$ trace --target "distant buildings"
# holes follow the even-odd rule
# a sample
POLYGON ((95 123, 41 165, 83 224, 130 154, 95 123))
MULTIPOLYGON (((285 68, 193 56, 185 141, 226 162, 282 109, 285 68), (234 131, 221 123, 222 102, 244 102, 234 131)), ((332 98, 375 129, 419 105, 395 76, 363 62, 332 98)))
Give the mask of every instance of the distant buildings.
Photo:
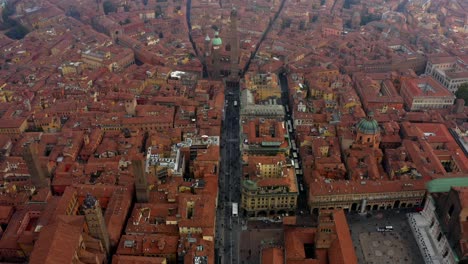
POLYGON ((447 89, 453 93, 455 93, 460 85, 468 82, 468 59, 463 57, 447 56, 431 56, 428 61, 425 70, 425 74, 431 76, 442 85, 447 89))
POLYGON ((411 78, 406 78, 402 80, 400 92, 403 98, 405 105, 406 109, 410 111, 417 111, 419 110, 430 109, 449 108, 454 104, 455 100, 455 96, 444 87, 438 83, 431 77, 427 77, 411 78))
POLYGON ((468 173, 467 109, 459 99, 454 105, 454 92, 468 80, 466 33, 468 29, 465 2, 448 0, 399 2, 394 0, 350 1, 281 1, 275 0, 237 1, 235 10, 232 1, 192 0, 189 14, 186 5, 179 1, 112 1, 112 10, 104 9, 104 1, 54 1, 21 0, 13 2, 15 13, 11 18, 31 31, 21 40, 12 40, 4 34, 0 35, 0 234, 0 261, 39 263, 108 263, 133 263, 215 263, 216 216, 220 167, 221 125, 225 120, 225 86, 240 88, 239 110, 241 129, 239 136, 242 166, 240 214, 250 218, 283 216, 285 246, 263 249, 261 258, 263 263, 357 263, 343 213, 421 207, 428 189, 436 203, 426 202, 423 211, 409 217, 416 220, 413 231, 424 238, 421 248, 433 245, 433 253, 423 251, 424 258, 449 262, 466 259, 466 189, 457 185, 468 173), (318 227, 304 227, 294 215, 302 210, 305 193, 311 214, 318 217, 318 227), (434 210, 440 214, 440 221, 432 221, 434 210), (444 191, 435 192, 434 187, 445 186, 444 191))

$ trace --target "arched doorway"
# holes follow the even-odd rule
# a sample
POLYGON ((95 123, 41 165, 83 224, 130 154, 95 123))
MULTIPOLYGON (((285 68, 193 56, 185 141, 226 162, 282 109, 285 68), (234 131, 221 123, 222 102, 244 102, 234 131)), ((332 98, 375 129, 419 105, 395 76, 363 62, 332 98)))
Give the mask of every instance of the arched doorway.
POLYGON ((351 211, 356 211, 357 209, 357 205, 358 207, 357 203, 353 203, 351 207, 351 211))
POLYGON ((334 207, 330 207, 327 209, 331 210, 334 210, 334 207))
POLYGON ((399 208, 400 204, 400 200, 396 200, 394 203, 393 209, 394 208, 399 208))
POLYGON ((287 212, 284 210, 279 210, 278 212, 278 216, 279 215, 283 216, 286 215, 287 212))
POLYGON ((372 210, 378 210, 378 205, 373 205, 372 208, 372 210))
POLYGON ((312 213, 312 214, 317 215, 318 215, 319 209, 317 208, 313 208, 312 213))
POLYGON ((371 209, 371 205, 366 205, 366 211, 370 211, 371 209))
POLYGON ((401 203, 401 207, 400 205, 401 208, 406 208, 406 203, 401 203))
POLYGON ((387 208, 387 210, 392 208, 392 205, 387 205, 386 210, 387 208))
POLYGON ((412 208, 413 206, 412 202, 411 204, 410 202, 407 206, 408 208, 412 208))
POLYGON ((273 210, 270 211, 270 216, 272 216, 276 214, 277 213, 273 210))

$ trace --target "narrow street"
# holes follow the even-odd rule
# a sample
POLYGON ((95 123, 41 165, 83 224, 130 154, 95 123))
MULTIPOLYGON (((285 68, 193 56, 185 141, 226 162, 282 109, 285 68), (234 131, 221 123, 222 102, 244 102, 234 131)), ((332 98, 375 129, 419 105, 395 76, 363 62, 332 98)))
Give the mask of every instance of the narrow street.
POLYGON ((240 130, 239 123, 239 87, 226 87, 225 94, 224 120, 222 128, 221 143, 221 160, 219 180, 219 194, 218 199, 216 237, 215 236, 217 263, 239 263, 239 242, 241 230, 241 215, 237 216, 233 216, 232 207, 233 203, 240 204, 241 164, 239 142, 239 134, 240 130))
MULTIPOLYGON (((285 74, 280 74, 279 78, 282 92, 281 97, 282 103, 286 110, 285 122, 290 122, 292 125, 292 131, 289 132, 289 136, 291 141, 296 139, 295 131, 294 122, 292 114, 292 109, 289 103, 289 90, 288 86, 287 77, 285 74)), ((296 168, 297 181, 299 188, 298 207, 297 205, 296 215, 302 215, 308 213, 307 194, 307 189, 305 186, 303 177, 302 173, 297 173, 298 171, 296 168)), ((299 143, 297 143, 297 150, 292 149, 290 153, 290 157, 294 162, 299 164, 300 169, 298 170, 302 172, 302 162, 300 158, 298 150, 299 148, 299 143), (296 154, 296 157, 292 156, 296 154)))
MULTIPOLYGON (((240 250, 240 238, 242 231, 242 227, 245 223, 240 206, 241 202, 241 164, 240 139, 239 135, 240 131, 240 125, 239 121, 240 115, 240 91, 239 86, 232 87, 225 85, 225 101, 221 139, 221 148, 220 152, 221 156, 220 163, 218 206, 216 216, 215 253, 216 259, 216 263, 223 264, 241 263, 240 250), (236 203, 239 209, 238 215, 233 215, 233 203, 236 203)), ((248 70, 251 60, 254 59, 259 48, 275 22, 284 6, 286 0, 282 0, 281 4, 272 21, 265 30, 259 42, 242 72, 242 76, 248 70)), ((196 46, 191 37, 191 27, 190 20, 191 0, 187 1, 187 24, 189 27, 189 38, 195 51, 197 50, 196 46)), ((206 66, 203 60, 201 60, 203 64, 203 77, 206 77, 206 66)))

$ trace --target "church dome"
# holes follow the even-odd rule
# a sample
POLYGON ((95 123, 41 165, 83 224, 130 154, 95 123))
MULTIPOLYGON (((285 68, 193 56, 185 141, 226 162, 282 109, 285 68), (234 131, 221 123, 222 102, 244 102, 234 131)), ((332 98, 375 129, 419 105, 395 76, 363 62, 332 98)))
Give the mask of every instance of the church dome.
POLYGON ((357 125, 356 127, 359 134, 360 133, 370 135, 374 135, 380 132, 380 127, 379 129, 378 123, 373 117, 372 113, 370 113, 368 117, 360 120, 357 125))
POLYGON ((222 45, 222 41, 220 37, 219 36, 218 32, 216 32, 214 37, 212 41, 212 45, 215 46, 220 46, 222 45))

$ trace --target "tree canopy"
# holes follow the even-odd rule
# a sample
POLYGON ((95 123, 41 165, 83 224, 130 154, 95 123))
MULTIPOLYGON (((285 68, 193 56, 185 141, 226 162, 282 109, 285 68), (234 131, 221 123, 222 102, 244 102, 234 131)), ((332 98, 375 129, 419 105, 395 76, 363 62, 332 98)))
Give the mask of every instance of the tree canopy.
POLYGON ((458 89, 456 93, 455 94, 458 99, 464 99, 465 103, 465 107, 466 106, 468 105, 468 82, 461 84, 458 89))
POLYGON ((110 13, 115 12, 117 11, 117 7, 110 1, 105 1, 103 4, 103 8, 104 12, 106 15, 110 13))
POLYGON ((24 38, 24 36, 28 34, 29 32, 29 30, 27 28, 20 24, 17 24, 16 26, 5 33, 5 35, 12 39, 14 39, 18 40, 24 38))

